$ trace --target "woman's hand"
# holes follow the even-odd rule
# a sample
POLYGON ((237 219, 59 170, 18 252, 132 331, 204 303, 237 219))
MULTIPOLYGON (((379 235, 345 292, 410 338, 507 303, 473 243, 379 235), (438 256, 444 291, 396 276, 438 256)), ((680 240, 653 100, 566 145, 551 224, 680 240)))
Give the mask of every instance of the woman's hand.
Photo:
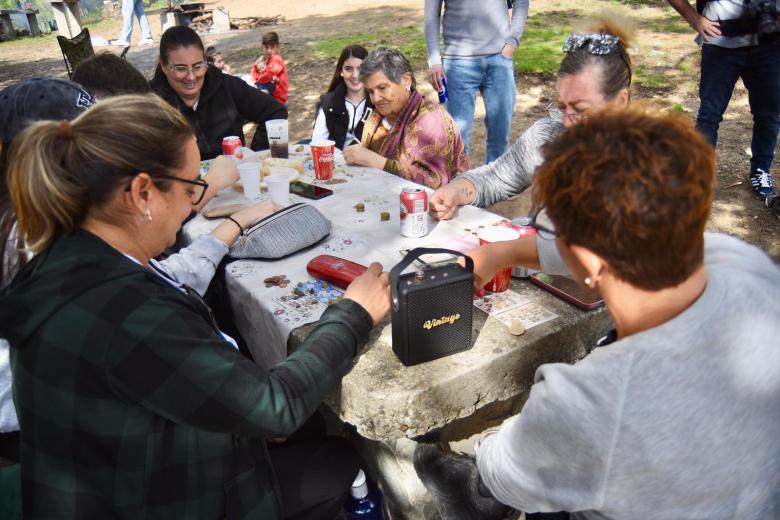
POLYGON ((216 191, 220 191, 230 186, 239 180, 239 175, 238 169, 233 160, 226 156, 220 155, 212 162, 205 179, 211 188, 213 186, 216 191))
MULTIPOLYGON (((490 281, 498 270, 503 267, 500 256, 496 254, 494 244, 479 247, 466 252, 467 256, 471 257, 474 263, 474 283, 475 289, 480 289, 490 281)), ((465 264, 463 258, 460 258, 458 263, 465 264)))
POLYGON ((366 148, 359 144, 355 144, 344 148, 343 152, 344 158, 347 164, 352 165, 365 166, 383 170, 387 160, 380 155, 366 148))
POLYGON ((220 155, 212 162, 205 179, 208 183, 208 187, 200 203, 194 208, 198 212, 209 203, 218 192, 234 184, 239 179, 239 172, 234 162, 228 157, 220 155))
POLYGON ((257 203, 242 209, 232 214, 231 218, 235 219, 245 229, 249 228, 264 218, 283 208, 282 206, 275 203, 269 199, 258 203, 257 203))
POLYGON ((222 241, 229 248, 232 246, 240 235, 242 229, 246 230, 264 218, 281 209, 281 206, 274 203, 269 199, 247 207, 240 210, 229 216, 232 220, 226 219, 212 231, 212 235, 222 241))
POLYGON ((464 205, 472 203, 476 197, 476 189, 472 183, 465 179, 457 179, 436 190, 432 195, 429 203, 431 216, 436 219, 441 220, 447 220, 452 218, 457 208, 464 205))
POLYGON ((382 271, 382 265, 375 262, 368 267, 367 271, 353 281, 346 290, 344 297, 353 300, 364 308, 370 315, 375 326, 386 315, 390 308, 390 301, 389 274, 382 271))

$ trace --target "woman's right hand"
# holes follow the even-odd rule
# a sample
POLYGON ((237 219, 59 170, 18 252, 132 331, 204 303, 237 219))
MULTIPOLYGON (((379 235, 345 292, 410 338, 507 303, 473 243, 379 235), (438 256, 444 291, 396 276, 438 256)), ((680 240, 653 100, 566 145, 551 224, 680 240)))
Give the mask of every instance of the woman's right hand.
POLYGON ((358 277, 350 284, 343 297, 353 300, 364 308, 370 315, 375 326, 386 315, 390 308, 391 299, 390 295, 389 276, 388 272, 382 272, 382 265, 374 261, 363 274, 358 277))
MULTIPOLYGON (((496 245, 485 245, 468 251, 464 254, 471 257, 474 263, 474 283, 475 289, 481 288, 489 282, 500 268, 505 267, 496 261, 501 257, 494 250, 496 245)), ((465 264, 464 260, 460 258, 458 263, 465 264)))
POLYGON ((447 220, 452 218, 455 212, 458 207, 473 202, 476 190, 472 183, 464 179, 457 179, 436 190, 432 195, 429 202, 431 216, 436 219, 441 220, 447 220))

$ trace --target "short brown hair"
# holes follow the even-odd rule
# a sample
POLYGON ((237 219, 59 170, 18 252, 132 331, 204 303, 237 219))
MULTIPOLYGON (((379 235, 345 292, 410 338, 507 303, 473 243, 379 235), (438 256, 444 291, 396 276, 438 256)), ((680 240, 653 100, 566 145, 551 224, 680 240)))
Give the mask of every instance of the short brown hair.
POLYGON ((262 45, 268 45, 279 46, 279 37, 277 33, 273 31, 268 31, 262 35, 262 45))
POLYGON ((91 56, 78 64, 73 73, 72 81, 80 84, 100 99, 123 94, 147 94, 152 92, 150 85, 141 73, 131 64, 124 59, 108 51, 104 51, 91 56))
POLYGON ((713 149, 687 119, 679 115, 663 115, 642 106, 619 111, 607 109, 572 127, 544 147, 545 162, 536 173, 534 198, 537 205, 544 205, 562 240, 568 244, 579 244, 603 257, 617 277, 641 289, 656 290, 677 285, 689 277, 703 262, 703 235, 712 199, 715 162, 713 149))

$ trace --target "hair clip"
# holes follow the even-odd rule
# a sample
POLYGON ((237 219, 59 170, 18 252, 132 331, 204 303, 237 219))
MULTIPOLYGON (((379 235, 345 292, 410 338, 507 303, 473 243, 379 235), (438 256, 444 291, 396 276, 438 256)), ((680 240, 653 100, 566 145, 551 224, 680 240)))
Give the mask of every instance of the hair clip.
POLYGON ((568 53, 573 52, 584 47, 587 43, 587 50, 590 54, 601 55, 605 55, 614 51, 617 47, 620 41, 619 37, 611 34, 600 32, 592 33, 578 33, 570 34, 566 39, 562 47, 563 52, 568 53))

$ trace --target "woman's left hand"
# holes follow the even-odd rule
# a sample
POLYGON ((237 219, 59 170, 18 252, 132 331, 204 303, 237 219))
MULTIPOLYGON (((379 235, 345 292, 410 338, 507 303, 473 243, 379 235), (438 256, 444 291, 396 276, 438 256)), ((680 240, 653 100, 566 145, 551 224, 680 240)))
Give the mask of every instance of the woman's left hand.
POLYGON ((212 162, 205 179, 209 185, 214 187, 217 192, 232 185, 239 180, 239 172, 233 160, 226 156, 220 155, 212 162))
POLYGON ((344 148, 343 153, 346 163, 350 165, 354 165, 372 167, 378 169, 383 169, 387 160, 380 155, 366 148, 359 144, 355 144, 344 148))

